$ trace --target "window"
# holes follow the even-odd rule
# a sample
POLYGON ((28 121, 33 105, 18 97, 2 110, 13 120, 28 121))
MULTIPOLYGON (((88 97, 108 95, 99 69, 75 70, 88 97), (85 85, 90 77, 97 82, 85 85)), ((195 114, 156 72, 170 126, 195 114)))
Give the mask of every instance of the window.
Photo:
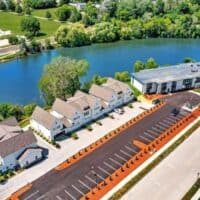
POLYGON ((89 115, 89 111, 85 112, 84 111, 84 116, 85 116, 89 115))
POLYGON ((192 84, 192 79, 184 79, 183 82, 184 85, 191 84, 192 84))
POLYGON ((195 83, 200 83, 200 77, 197 77, 195 81, 195 83))

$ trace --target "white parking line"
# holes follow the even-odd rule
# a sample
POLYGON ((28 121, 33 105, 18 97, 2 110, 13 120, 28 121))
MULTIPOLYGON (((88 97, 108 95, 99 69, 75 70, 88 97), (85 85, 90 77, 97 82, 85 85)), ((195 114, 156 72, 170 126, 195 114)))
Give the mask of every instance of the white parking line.
POLYGON ((149 129, 145 131, 148 132, 151 134, 155 135, 156 137, 160 135, 160 134, 155 131, 149 129))
POLYGON ((168 117, 165 119, 171 122, 171 123, 175 123, 175 120, 169 117, 168 117))
POLYGON ((36 191, 32 193, 27 197, 23 200, 27 200, 34 196, 38 193, 39 193, 39 190, 36 191))
POLYGON ((164 122, 170 126, 171 126, 175 123, 174 122, 170 122, 170 121, 166 119, 162 121, 164 122))
POLYGON ((64 190, 66 194, 74 200, 76 200, 76 198, 66 190, 64 190))
POLYGON ((161 133, 163 131, 159 129, 154 126, 154 127, 151 128, 158 133, 161 133))
POLYGON ((132 157, 132 155, 120 149, 120 152, 124 154, 129 157, 132 157))
POLYGON ((164 126, 167 130, 169 127, 170 126, 165 123, 161 122, 160 122, 157 124, 164 126))
POLYGON ((72 185, 73 188, 82 195, 84 196, 86 194, 84 193, 79 189, 75 186, 73 185, 72 185))
POLYGON ((43 195, 41 196, 35 200, 39 200, 45 198, 45 195, 43 195))
POLYGON ((150 142, 152 141, 147 138, 141 135, 139 137, 149 142, 150 142))
POLYGON ((89 177, 90 176, 85 175, 86 178, 96 185, 97 184, 96 181, 95 181, 89 177))
POLYGON ((122 164, 115 160, 111 158, 109 158, 110 160, 119 166, 123 165, 122 164))
POLYGON ((102 168, 99 166, 98 169, 103 172, 107 175, 110 176, 110 173, 106 170, 102 168))
POLYGON ((90 187, 82 181, 80 180, 78 180, 80 184, 81 184, 89 190, 91 190, 91 187, 90 187))
POLYGON ((111 165, 105 162, 103 163, 108 167, 113 170, 116 170, 116 168, 115 168, 111 165))
POLYGON ((56 197, 58 200, 62 200, 62 198, 61 197, 57 195, 56 197))
POLYGON ((153 136, 146 132, 144 132, 145 135, 151 137, 149 138, 155 139, 155 136, 153 136))
POLYGON ((92 171, 95 175, 96 173, 96 177, 97 175, 101 180, 105 180, 105 178, 104 178, 93 170, 92 171))
POLYGON ((159 124, 154 125, 162 130, 166 130, 167 129, 163 126, 159 124))
POLYGON ((114 155, 120 159, 125 162, 126 162, 128 161, 121 156, 115 153, 114 155))
POLYGON ((134 153, 137 153, 137 151, 130 147, 126 145, 124 147, 130 151, 134 153))

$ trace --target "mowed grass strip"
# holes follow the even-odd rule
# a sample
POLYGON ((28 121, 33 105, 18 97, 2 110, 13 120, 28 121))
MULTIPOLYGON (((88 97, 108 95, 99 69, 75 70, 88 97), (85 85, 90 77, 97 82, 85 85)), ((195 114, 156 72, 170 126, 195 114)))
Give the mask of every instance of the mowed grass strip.
POLYGON ((57 8, 50 8, 48 9, 36 9, 32 11, 32 16, 43 17, 43 18, 47 17, 45 16, 47 11, 49 11, 51 13, 52 17, 52 19, 56 20, 57 18, 55 13, 57 8))
MULTIPOLYGON (((25 16, 23 16, 8 12, 0 12, 0 29, 5 30, 11 30, 13 34, 24 35, 24 34, 21 30, 21 25, 20 27, 21 21, 25 16)), ((55 31, 59 28, 60 24, 61 23, 49 20, 43 19, 37 19, 40 21, 41 29, 42 36, 37 37, 38 39, 48 37, 54 35, 55 31)))

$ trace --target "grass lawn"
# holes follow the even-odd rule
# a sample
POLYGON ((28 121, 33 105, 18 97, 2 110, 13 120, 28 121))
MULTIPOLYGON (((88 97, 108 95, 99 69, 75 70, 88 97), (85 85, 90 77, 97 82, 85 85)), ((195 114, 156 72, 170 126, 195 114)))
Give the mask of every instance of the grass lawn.
MULTIPOLYGON (((5 30, 10 30, 15 34, 23 35, 25 34, 21 31, 20 26, 21 21, 24 16, 14 15, 16 14, 5 12, 0 12, 0 29, 5 30)), ((55 31, 57 30, 60 25, 60 23, 55 21, 39 19, 41 27, 41 33, 44 35, 37 37, 38 39, 48 37, 54 35, 55 31)))
POLYGON ((196 89, 194 89, 194 91, 200 93, 200 88, 196 89))
POLYGON ((55 12, 57 8, 50 8, 48 9, 41 9, 33 10, 32 13, 33 16, 44 17, 45 17, 46 11, 49 11, 51 13, 52 17, 52 19, 57 19, 56 14, 55 16, 55 12))

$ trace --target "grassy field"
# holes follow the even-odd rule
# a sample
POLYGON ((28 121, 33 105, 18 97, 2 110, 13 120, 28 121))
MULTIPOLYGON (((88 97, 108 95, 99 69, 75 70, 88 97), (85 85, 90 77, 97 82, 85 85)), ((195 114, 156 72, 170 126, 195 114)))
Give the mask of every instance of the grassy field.
MULTIPOLYGON (((20 26, 21 21, 24 16, 20 16, 12 13, 4 12, 0 12, 0 29, 5 30, 10 30, 15 34, 23 35, 24 33, 21 31, 20 26)), ((48 37, 54 35, 55 31, 57 30, 60 25, 60 23, 59 22, 51 21, 52 20, 39 19, 41 27, 41 30, 42 36, 38 37, 38 39, 48 37)))
POLYGON ((47 9, 41 9, 33 10, 32 13, 33 16, 44 17, 45 17, 46 11, 49 11, 51 13, 52 17, 52 19, 57 19, 55 13, 55 12, 57 8, 51 8, 47 9))

